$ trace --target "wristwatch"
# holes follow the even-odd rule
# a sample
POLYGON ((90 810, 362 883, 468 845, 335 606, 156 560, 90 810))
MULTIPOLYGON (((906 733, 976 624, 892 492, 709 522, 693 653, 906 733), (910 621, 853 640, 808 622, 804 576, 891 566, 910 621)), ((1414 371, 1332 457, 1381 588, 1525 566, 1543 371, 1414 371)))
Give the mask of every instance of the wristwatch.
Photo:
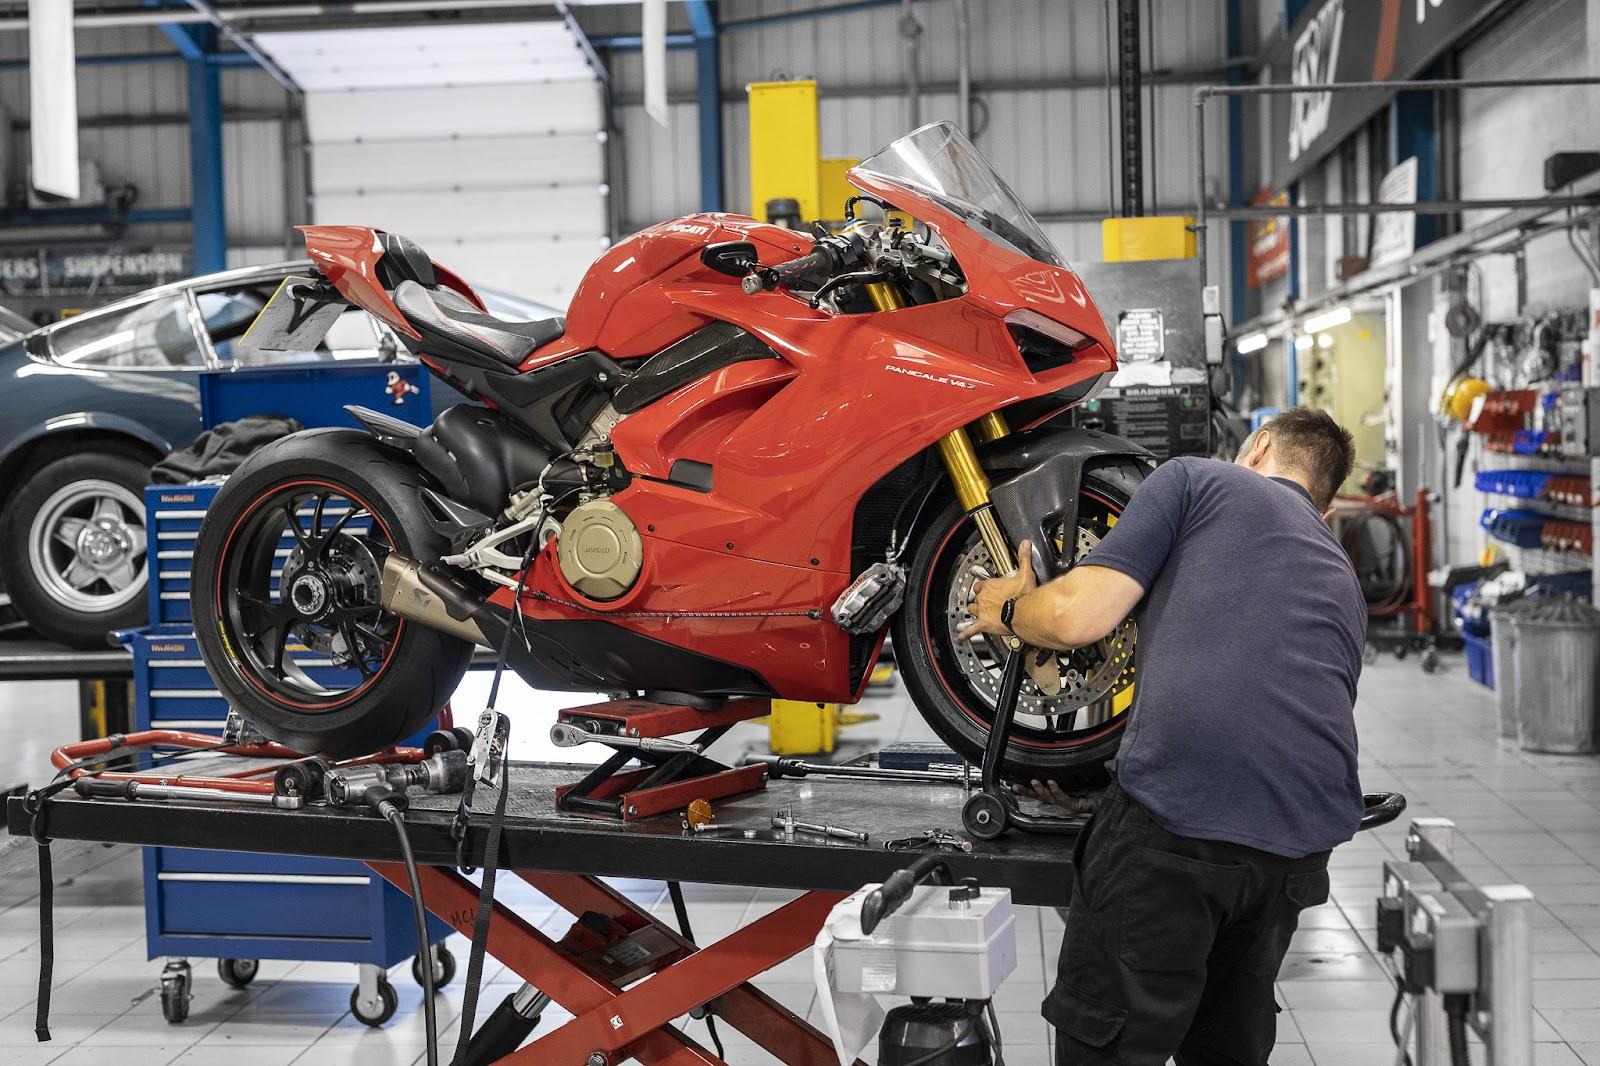
POLYGON ((1000 619, 1008 633, 1014 633, 1013 624, 1013 619, 1017 602, 1017 598, 1008 598, 1002 605, 1000 611, 1000 619))

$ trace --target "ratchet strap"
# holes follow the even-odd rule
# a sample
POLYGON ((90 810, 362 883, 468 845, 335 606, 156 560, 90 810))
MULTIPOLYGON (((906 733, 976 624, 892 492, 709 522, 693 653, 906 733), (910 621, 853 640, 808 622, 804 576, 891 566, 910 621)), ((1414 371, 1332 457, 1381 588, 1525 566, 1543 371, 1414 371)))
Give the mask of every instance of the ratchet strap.
MULTIPOLYGON (((494 889, 498 864, 498 853, 509 791, 509 753, 502 747, 499 788, 493 815, 489 823, 482 863, 482 877, 477 910, 474 922, 456 1050, 453 1060, 454 1066, 464 1066, 473 1034, 477 1004, 494 900, 494 889)), ((497 732, 504 738, 509 734, 509 720, 501 714, 497 732)), ((463 828, 459 849, 464 852, 467 833, 463 828)), ((468 785, 469 790, 474 779, 469 776, 468 785)))
POLYGON ((51 842, 47 834, 46 804, 51 796, 71 784, 71 779, 67 778, 30 793, 25 800, 25 808, 30 816, 30 832, 37 846, 39 887, 40 966, 35 1021, 35 1033, 38 1042, 47 1042, 53 1039, 48 1025, 54 958, 53 923, 53 876, 51 842))

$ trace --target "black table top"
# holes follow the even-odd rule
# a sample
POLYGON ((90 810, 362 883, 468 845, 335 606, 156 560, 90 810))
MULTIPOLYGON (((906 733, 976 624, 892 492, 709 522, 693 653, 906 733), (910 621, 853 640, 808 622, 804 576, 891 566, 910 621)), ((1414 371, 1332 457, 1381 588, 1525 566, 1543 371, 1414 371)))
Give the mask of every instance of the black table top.
MULTIPOLYGON (((937 827, 960 833, 964 790, 950 785, 822 779, 773 781, 767 789, 714 804, 718 826, 769 829, 772 816, 791 808, 795 819, 869 832, 867 845, 797 836, 792 841, 754 840, 735 835, 689 834, 676 813, 627 823, 555 811, 553 789, 581 778, 587 767, 512 764, 500 860, 504 869, 845 892, 882 879, 922 854, 887 850, 884 842, 937 827)), ((398 862, 400 855, 393 827, 367 811, 312 806, 296 811, 222 801, 201 804, 80 799, 68 791, 49 804, 46 830, 52 838, 398 862)), ((973 853, 943 852, 955 877, 975 876, 982 884, 1010 888, 1017 903, 1058 906, 1066 904, 1072 838, 1013 834, 995 842, 976 842, 973 853)), ((456 850, 448 832, 457 798, 415 795, 406 819, 419 863, 452 866, 456 850)), ((469 858, 479 862, 496 790, 479 788, 469 858)), ((30 822, 19 798, 7 802, 7 827, 12 834, 27 834, 30 822)), ((204 764, 184 764, 192 774, 204 764)))

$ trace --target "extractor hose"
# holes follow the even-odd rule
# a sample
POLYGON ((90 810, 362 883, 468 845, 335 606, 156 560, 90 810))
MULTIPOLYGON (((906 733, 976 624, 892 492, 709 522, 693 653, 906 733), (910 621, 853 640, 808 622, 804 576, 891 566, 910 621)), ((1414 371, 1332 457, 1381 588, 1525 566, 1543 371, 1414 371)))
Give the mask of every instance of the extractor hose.
POLYGON ((1470 1066, 1467 1031, 1467 1012, 1469 1008, 1469 996, 1461 993, 1452 993, 1443 997, 1443 1005, 1446 1017, 1448 1047, 1451 1066, 1470 1066))

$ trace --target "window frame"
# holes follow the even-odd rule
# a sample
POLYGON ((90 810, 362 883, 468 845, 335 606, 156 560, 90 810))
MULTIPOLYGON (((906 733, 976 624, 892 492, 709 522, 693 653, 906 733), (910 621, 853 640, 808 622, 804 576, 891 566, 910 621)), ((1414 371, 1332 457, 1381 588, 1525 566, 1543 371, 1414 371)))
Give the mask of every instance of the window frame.
POLYGON ((201 325, 191 291, 185 287, 174 290, 159 289, 143 292, 71 318, 47 330, 45 336, 51 362, 67 370, 109 373, 196 373, 216 367, 215 358, 201 325), (115 315, 127 314, 143 306, 167 299, 175 299, 182 303, 199 359, 196 363, 177 366, 111 366, 87 364, 68 361, 71 349, 64 351, 56 339, 64 327, 115 315))

